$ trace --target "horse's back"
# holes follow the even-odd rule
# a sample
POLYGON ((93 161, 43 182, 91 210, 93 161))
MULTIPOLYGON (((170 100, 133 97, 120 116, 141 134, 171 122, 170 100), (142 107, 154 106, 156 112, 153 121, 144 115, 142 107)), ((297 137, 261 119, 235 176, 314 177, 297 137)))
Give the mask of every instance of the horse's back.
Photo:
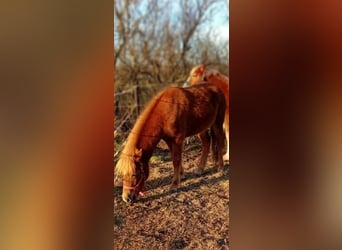
POLYGON ((166 89, 165 90, 162 96, 164 98, 175 98, 173 99, 175 103, 182 103, 179 101, 184 101, 183 104, 187 104, 188 103, 193 99, 200 100, 201 98, 208 99, 221 98, 219 97, 222 93, 222 91, 220 87, 213 83, 209 83, 203 81, 203 82, 196 84, 186 88, 174 87, 170 87, 166 89))
POLYGON ((217 119, 222 120, 221 125, 223 121, 225 107, 225 98, 221 90, 215 84, 209 83, 200 83, 187 88, 170 88, 166 89, 160 101, 159 108, 160 113, 163 117, 163 121, 166 126, 167 134, 173 133, 177 130, 183 130, 187 136, 198 133, 211 126, 215 123, 217 119))
POLYGON ((198 94, 203 93, 207 95, 208 96, 217 96, 221 95, 221 90, 219 86, 214 83, 207 82, 203 81, 203 82, 198 83, 186 88, 181 89, 186 92, 189 92, 198 94))

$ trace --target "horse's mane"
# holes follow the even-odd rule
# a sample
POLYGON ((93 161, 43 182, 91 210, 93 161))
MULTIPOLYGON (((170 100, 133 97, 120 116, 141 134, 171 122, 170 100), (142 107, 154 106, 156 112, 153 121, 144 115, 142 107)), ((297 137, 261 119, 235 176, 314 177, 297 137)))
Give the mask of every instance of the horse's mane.
POLYGON ((210 70, 206 70, 205 73, 206 77, 208 78, 212 77, 223 78, 225 82, 226 81, 229 85, 229 78, 225 75, 219 72, 218 70, 214 69, 208 69, 210 70))
POLYGON ((132 130, 129 135, 124 148, 116 165, 116 170, 118 174, 127 175, 125 174, 131 175, 135 173, 135 168, 134 157, 136 148, 141 132, 146 121, 149 116, 160 98, 165 91, 162 91, 156 95, 148 104, 145 108, 143 112, 139 117, 136 122, 132 130))

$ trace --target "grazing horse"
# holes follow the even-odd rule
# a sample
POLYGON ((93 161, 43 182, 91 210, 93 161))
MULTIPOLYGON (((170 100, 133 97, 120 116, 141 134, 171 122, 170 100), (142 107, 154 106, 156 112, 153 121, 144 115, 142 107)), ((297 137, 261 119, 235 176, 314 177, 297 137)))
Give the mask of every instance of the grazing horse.
POLYGON ((223 125, 224 130, 226 139, 226 152, 223 158, 224 160, 229 161, 229 78, 216 70, 210 70, 206 71, 206 66, 204 64, 196 66, 192 69, 189 76, 187 80, 182 87, 186 87, 195 84, 202 83, 203 81, 212 83, 218 86, 224 94, 226 100, 226 104, 225 117, 223 125))
POLYGON ((223 168, 223 159, 222 152, 224 145, 222 124, 224 120, 226 103, 225 98, 220 90, 215 84, 207 83, 202 83, 188 88, 170 87, 159 93, 152 99, 138 119, 129 135, 125 146, 116 165, 116 171, 123 176, 123 188, 122 197, 125 202, 133 202, 141 192, 145 182, 149 175, 149 167, 148 163, 156 146, 161 139, 165 141, 170 150, 173 162, 174 172, 171 189, 179 187, 180 182, 180 178, 183 173, 183 169, 181 163, 182 158, 183 140, 188 136, 199 134, 202 141, 202 153, 199 165, 199 171, 203 170, 206 163, 210 147, 210 139, 207 132, 209 127, 211 131, 213 156, 215 165, 217 164, 220 170, 223 168))

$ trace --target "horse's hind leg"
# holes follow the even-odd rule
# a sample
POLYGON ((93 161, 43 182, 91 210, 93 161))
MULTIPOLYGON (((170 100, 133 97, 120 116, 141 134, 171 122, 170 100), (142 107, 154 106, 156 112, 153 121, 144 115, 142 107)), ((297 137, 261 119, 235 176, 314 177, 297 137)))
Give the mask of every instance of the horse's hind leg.
POLYGON ((224 160, 229 162, 229 133, 226 129, 225 133, 226 141, 226 152, 223 157, 224 160))
POLYGON ((226 141, 226 152, 224 156, 223 155, 223 159, 226 161, 229 161, 229 121, 227 117, 227 115, 226 115, 224 123, 224 129, 226 141))
POLYGON ((215 167, 217 165, 218 161, 218 154, 217 150, 218 152, 217 143, 217 136, 214 131, 212 127, 210 131, 211 143, 211 147, 212 159, 215 167))
POLYGON ((212 147, 214 147, 216 146, 216 148, 213 152, 214 156, 213 154, 214 162, 216 158, 218 160, 215 162, 215 166, 217 162, 217 164, 219 169, 223 169, 223 157, 222 152, 224 145, 223 129, 221 125, 217 126, 215 124, 212 128, 212 132, 213 144, 215 143, 216 145, 212 145, 212 147))
POLYGON ((205 130, 205 131, 199 134, 199 137, 201 141, 202 154, 201 155, 200 161, 198 167, 198 171, 196 171, 200 174, 202 173, 206 164, 208 155, 209 154, 210 146, 210 137, 208 131, 209 130, 205 130))

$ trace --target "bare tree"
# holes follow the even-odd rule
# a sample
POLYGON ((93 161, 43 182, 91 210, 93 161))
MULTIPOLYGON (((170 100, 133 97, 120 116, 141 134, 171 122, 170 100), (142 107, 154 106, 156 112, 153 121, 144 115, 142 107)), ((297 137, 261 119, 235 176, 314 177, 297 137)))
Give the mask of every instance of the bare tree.
POLYGON ((215 26, 212 21, 217 12, 218 8, 227 8, 227 21, 228 19, 228 7, 227 0, 171 0, 167 1, 153 0, 114 0, 114 51, 115 81, 115 127, 125 128, 125 123, 131 124, 140 112, 140 108, 160 89, 173 83, 183 83, 192 67, 200 63, 208 63, 216 66, 220 69, 227 69, 228 48, 227 41, 217 41, 215 31, 215 26), (128 114, 133 116, 127 118, 128 114))

